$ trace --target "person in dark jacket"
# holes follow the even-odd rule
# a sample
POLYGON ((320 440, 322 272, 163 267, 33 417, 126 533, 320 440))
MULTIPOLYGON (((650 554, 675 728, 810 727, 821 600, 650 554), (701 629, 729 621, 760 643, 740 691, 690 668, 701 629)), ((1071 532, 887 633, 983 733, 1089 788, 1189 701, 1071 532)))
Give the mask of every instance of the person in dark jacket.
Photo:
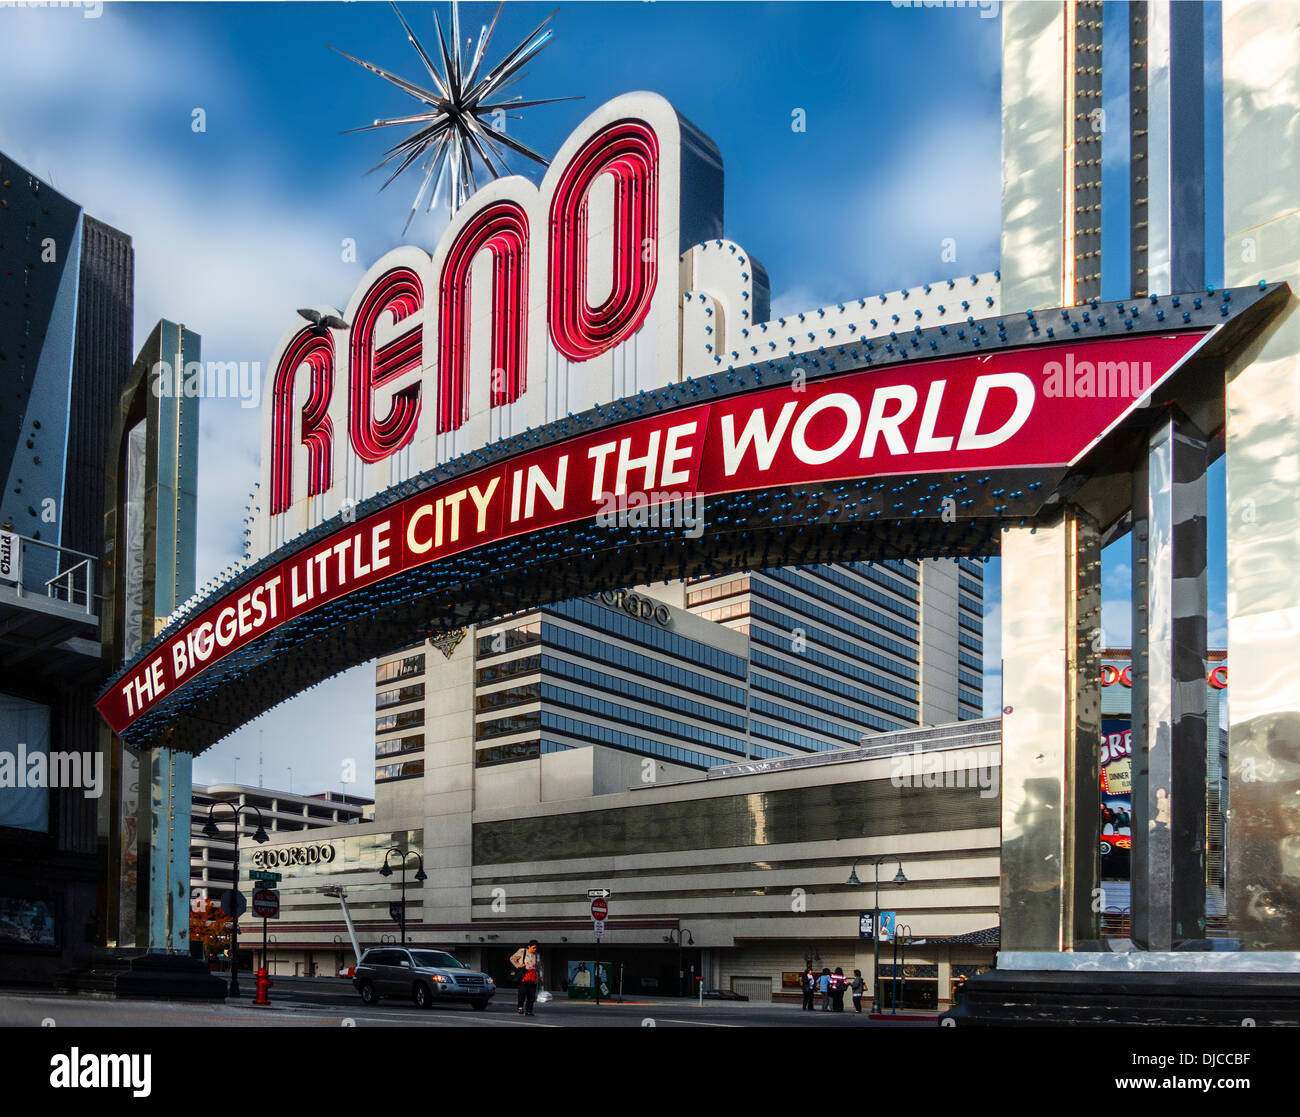
POLYGON ((865 987, 865 983, 860 970, 855 968, 853 978, 850 985, 855 1013, 861 1014, 862 1010, 862 1003, 865 987))
POLYGON ((844 998, 847 987, 847 980, 841 967, 836 967, 831 980, 831 987, 833 1010, 837 1012, 842 1012, 844 1008, 844 998))
POLYGON ((807 1011, 814 1010, 814 1000, 816 989, 816 976, 810 963, 802 976, 801 983, 803 1003, 802 1008, 807 1011))

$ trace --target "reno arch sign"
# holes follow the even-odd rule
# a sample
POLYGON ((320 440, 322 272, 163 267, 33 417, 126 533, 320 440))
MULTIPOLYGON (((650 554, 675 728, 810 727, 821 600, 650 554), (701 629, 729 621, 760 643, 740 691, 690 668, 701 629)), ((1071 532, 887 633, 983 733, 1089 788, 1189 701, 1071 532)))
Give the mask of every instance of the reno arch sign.
MULTIPOLYGON (((730 531, 768 533, 778 565, 820 528, 874 529, 857 558, 886 545, 928 554, 987 545, 1001 523, 1052 511, 1062 485, 1110 464, 1097 458, 1165 403, 1176 370, 1208 365, 1283 297, 1282 290, 1225 292, 1223 308, 1158 301, 1001 316, 997 276, 972 276, 769 319, 766 273, 740 246, 722 239, 722 167, 716 148, 657 95, 629 94, 598 109, 562 147, 539 189, 517 177, 486 186, 458 213, 431 256, 412 246, 389 252, 372 267, 344 309, 315 307, 322 324, 297 325, 280 340, 265 395, 261 507, 253 529, 253 565, 178 617, 106 686, 96 706, 127 743, 199 749, 303 687, 380 653, 420 605, 470 623, 522 605, 481 588, 502 562, 535 595, 533 540, 543 540, 547 560, 575 573, 564 585, 571 597, 606 589, 611 559, 645 538, 605 527, 593 562, 587 534, 614 497, 692 495, 721 526, 685 541, 695 562, 730 531), (1085 369, 1141 369, 1125 392, 1085 369), (916 542, 915 527, 943 522, 944 542, 916 542), (348 641, 326 645, 331 632, 347 625, 348 641)), ((673 560, 661 547, 651 562, 673 560)))
MULTIPOLYGON (((431 256, 409 245, 390 252, 372 265, 341 315, 347 329, 297 325, 281 339, 266 386, 261 514, 254 529, 255 553, 266 553, 353 502, 495 440, 679 379, 684 255, 690 246, 722 235, 722 166, 717 148, 659 96, 633 93, 598 109, 563 145, 538 188, 520 176, 493 181, 459 210, 431 256)), ((751 268, 745 280, 735 276, 742 317, 766 311, 765 276, 751 268)), ((321 316, 341 317, 336 308, 316 307, 321 316)))

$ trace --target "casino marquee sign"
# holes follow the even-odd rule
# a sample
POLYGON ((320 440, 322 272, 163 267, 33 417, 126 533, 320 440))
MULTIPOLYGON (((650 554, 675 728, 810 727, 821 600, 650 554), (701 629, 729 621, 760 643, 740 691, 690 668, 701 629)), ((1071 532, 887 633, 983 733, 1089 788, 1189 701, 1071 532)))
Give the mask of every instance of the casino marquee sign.
POLYGON ((134 747, 162 744, 197 752, 273 705, 351 666, 425 637, 533 605, 664 578, 758 566, 910 556, 997 554, 999 525, 1047 516, 1082 487, 1132 467, 1144 429, 1169 406, 1220 406, 1224 360, 1286 297, 1282 286, 1215 291, 1025 313, 1003 313, 996 274, 961 277, 773 319, 762 265, 722 235, 722 163, 716 147, 658 96, 632 93, 602 106, 565 142, 539 188, 518 177, 489 184, 458 213, 431 256, 415 246, 395 249, 372 267, 344 309, 317 306, 281 339, 265 391, 263 462, 251 564, 170 625, 106 685, 97 707, 113 731, 134 747), (648 511, 688 501, 704 512, 702 532, 648 511))

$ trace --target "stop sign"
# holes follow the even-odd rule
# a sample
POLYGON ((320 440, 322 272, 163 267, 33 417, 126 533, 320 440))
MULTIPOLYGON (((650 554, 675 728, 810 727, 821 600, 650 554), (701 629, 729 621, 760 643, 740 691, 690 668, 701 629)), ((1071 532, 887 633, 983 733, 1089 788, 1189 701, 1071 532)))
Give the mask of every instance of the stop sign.
POLYGON ((597 898, 592 900, 590 907, 592 919, 598 921, 603 921, 607 918, 608 912, 608 904, 606 900, 602 898, 597 898))

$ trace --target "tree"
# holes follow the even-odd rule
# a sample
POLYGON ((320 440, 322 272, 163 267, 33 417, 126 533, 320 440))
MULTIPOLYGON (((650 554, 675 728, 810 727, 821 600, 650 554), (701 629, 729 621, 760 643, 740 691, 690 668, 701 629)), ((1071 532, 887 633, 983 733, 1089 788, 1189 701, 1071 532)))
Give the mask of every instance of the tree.
POLYGON ((230 945, 230 917, 226 915, 220 905, 208 900, 197 900, 191 905, 190 924, 190 940, 202 943, 205 955, 210 958, 228 949, 230 945))

